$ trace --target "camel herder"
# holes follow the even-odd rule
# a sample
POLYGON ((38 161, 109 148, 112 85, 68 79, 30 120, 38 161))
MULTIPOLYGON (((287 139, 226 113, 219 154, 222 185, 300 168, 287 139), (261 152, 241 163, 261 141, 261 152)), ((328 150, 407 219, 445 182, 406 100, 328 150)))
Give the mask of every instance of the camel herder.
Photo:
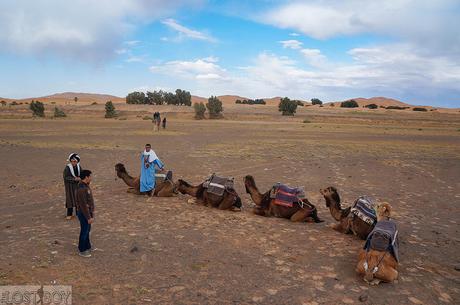
POLYGON ((145 144, 145 150, 141 154, 141 160, 140 183, 140 192, 151 192, 153 197, 155 185, 155 164, 161 171, 165 167, 161 160, 157 157, 156 153, 152 150, 150 144, 145 144))
POLYGON ((72 219, 73 215, 73 210, 76 206, 75 199, 76 190, 78 186, 78 184, 81 180, 79 176, 82 170, 80 164, 80 156, 76 153, 71 153, 67 160, 69 162, 66 166, 63 172, 64 183, 65 187, 66 200, 65 205, 67 210, 66 219, 68 220, 72 219))

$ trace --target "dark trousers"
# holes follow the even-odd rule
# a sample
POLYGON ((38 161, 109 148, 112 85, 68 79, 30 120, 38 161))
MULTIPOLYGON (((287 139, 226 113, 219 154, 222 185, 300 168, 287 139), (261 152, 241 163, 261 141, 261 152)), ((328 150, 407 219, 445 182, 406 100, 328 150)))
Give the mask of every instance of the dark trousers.
POLYGON ((67 208, 67 216, 72 216, 73 212, 73 208, 67 208))
POLYGON ((83 252, 88 250, 91 249, 90 236, 91 224, 89 224, 86 218, 82 212, 81 211, 77 211, 77 215, 79 219, 81 228, 79 238, 79 243, 78 248, 80 252, 83 252))

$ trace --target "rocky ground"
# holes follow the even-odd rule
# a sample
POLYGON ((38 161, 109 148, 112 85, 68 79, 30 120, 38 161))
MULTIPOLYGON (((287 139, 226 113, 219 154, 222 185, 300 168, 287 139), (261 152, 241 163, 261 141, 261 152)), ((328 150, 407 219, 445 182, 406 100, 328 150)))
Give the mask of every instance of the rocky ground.
POLYGON ((98 119, 87 114, 60 120, 42 119, 0 119, 0 166, 2 170, 0 185, 0 285, 41 284, 55 283, 73 286, 73 304, 391 304, 458 304, 460 300, 459 220, 460 186, 460 119, 455 116, 431 116, 426 120, 413 116, 406 119, 388 114, 372 117, 355 114, 338 115, 308 114, 312 123, 302 123, 303 119, 254 119, 248 115, 245 120, 197 121, 179 117, 170 120, 168 130, 153 135, 151 123, 136 115, 128 116, 126 120, 98 119), (331 229, 333 221, 318 190, 331 185, 337 187, 346 206, 362 194, 392 203, 400 231, 400 278, 398 283, 370 287, 354 273, 358 250, 364 243, 353 236, 340 234, 331 229), (159 156, 174 173, 174 179, 182 178, 192 183, 198 183, 213 172, 235 177, 237 190, 243 199, 243 212, 221 211, 188 203, 189 197, 182 195, 172 198, 148 198, 126 193, 126 185, 115 176, 114 164, 123 162, 131 174, 138 175, 138 154, 146 142, 151 143, 159 156), (94 172, 93 191, 97 206, 97 215, 92 234, 92 242, 98 249, 89 260, 78 257, 76 246, 79 229, 78 220, 65 221, 63 175, 66 156, 76 150, 82 158, 82 166, 94 172), (287 220, 255 216, 251 212, 251 200, 244 191, 243 176, 253 174, 260 189, 265 190, 278 181, 294 186, 305 186, 309 200, 317 205, 323 223, 292 223, 287 220))

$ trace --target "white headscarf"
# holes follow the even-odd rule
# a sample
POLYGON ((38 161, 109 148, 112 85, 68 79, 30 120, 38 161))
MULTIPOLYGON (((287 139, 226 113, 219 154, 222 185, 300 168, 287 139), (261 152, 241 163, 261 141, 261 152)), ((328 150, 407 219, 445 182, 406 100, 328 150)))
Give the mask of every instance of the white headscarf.
POLYGON ((144 156, 148 156, 148 162, 150 163, 154 161, 158 158, 156 154, 153 150, 154 149, 150 149, 150 150, 148 153, 145 149, 143 153, 144 156))
POLYGON ((77 170, 78 172, 76 176, 74 170, 74 169, 72 164, 70 163, 67 164, 67 168, 68 166, 73 177, 79 177, 80 175, 80 170, 81 172, 80 165, 80 158, 78 154, 76 153, 71 153, 68 158, 67 161, 69 161, 69 162, 74 159, 78 161, 77 166, 77 170))

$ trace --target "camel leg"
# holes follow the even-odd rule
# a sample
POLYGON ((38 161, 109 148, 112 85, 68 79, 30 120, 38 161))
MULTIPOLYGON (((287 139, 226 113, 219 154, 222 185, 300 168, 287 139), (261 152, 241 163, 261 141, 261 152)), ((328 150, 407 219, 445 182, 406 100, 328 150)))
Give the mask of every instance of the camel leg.
POLYGON ((232 208, 234 201, 234 199, 232 195, 226 194, 223 199, 218 206, 218 209, 223 210, 228 210, 232 208))
POLYGON ((261 208, 256 206, 256 207, 253 208, 253 213, 260 216, 266 216, 265 210, 261 208))
POLYGON ((140 191, 136 190, 138 189, 132 188, 128 188, 127 191, 127 193, 131 193, 133 194, 140 195, 140 191))
POLYGON ((291 216, 290 220, 294 222, 302 222, 306 221, 309 216, 310 216, 310 212, 304 209, 300 209, 291 216))
POLYGON ((156 195, 158 197, 173 197, 174 195, 174 193, 172 192, 171 188, 166 187, 161 189, 160 189, 156 195))

